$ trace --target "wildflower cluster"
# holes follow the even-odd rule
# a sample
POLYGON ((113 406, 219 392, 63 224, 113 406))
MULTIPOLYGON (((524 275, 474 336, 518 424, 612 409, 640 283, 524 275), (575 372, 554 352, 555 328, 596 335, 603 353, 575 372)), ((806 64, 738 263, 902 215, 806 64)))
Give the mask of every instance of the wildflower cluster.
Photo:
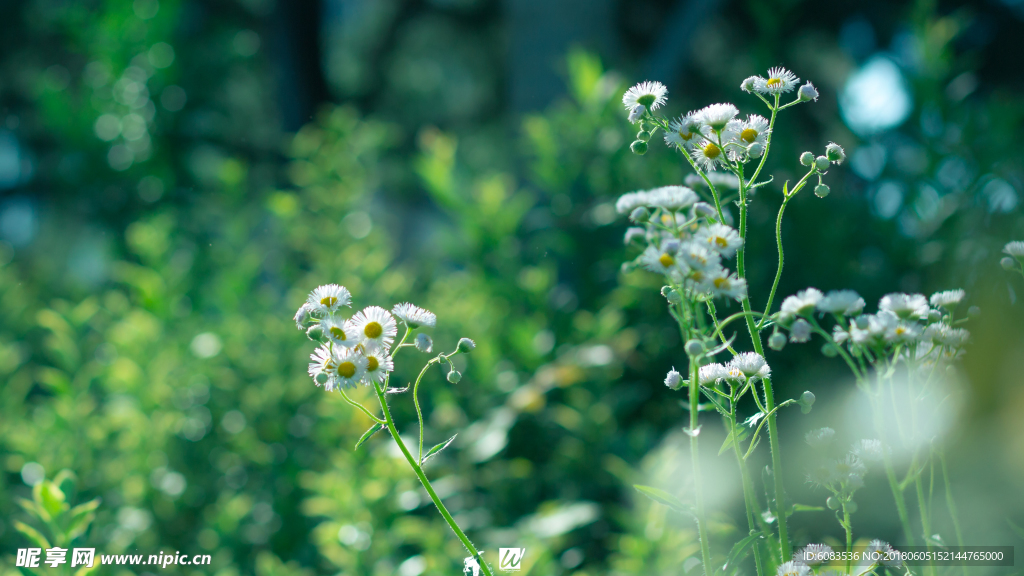
POLYGON ((1003 257, 1000 262, 1002 267, 1009 271, 1015 271, 1024 275, 1024 241, 1011 241, 1005 245, 1003 251, 1007 256, 1003 257))

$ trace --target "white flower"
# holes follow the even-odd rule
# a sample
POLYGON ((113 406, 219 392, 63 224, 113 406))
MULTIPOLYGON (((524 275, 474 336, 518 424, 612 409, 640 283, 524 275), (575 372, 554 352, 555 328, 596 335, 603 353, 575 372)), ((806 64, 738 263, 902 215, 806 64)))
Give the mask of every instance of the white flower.
POLYGON ((334 345, 344 347, 354 347, 360 343, 360 339, 354 326, 349 322, 331 316, 327 316, 321 320, 321 326, 325 335, 334 345))
POLYGON ((332 371, 336 368, 330 348, 327 344, 319 346, 309 358, 314 361, 308 364, 308 374, 313 378, 316 385, 328 384, 328 390, 333 390, 333 384, 330 380, 333 378, 332 371))
POLYGON ((1024 241, 1011 241, 1004 246, 1003 252, 1015 258, 1024 258, 1024 241))
POLYGON ((639 258, 641 264, 646 270, 657 273, 666 274, 684 273, 682 266, 686 266, 680 262, 678 252, 678 241, 664 241, 660 246, 648 246, 639 258))
POLYGON ((898 568, 902 566, 902 557, 889 543, 876 539, 869 542, 868 546, 865 550, 865 555, 870 558, 876 555, 881 556, 881 563, 892 568, 898 568))
POLYGON ((429 311, 409 303, 400 303, 393 307, 392 314, 411 328, 428 327, 434 327, 436 324, 436 315, 429 311))
MULTIPOLYGON (((331 371, 334 386, 340 388, 352 388, 363 379, 366 372, 368 359, 351 348, 333 348, 332 361, 335 365, 331 371)), ((332 391, 330 380, 326 389, 332 391)))
POLYGON ((682 245, 679 252, 679 256, 691 269, 702 270, 706 270, 719 267, 721 258, 718 252, 711 250, 706 244, 692 241, 682 245))
POLYGON ((641 119, 646 109, 643 105, 638 104, 629 110, 628 121, 631 123, 635 123, 641 119))
POLYGON ((921 335, 921 329, 918 324, 901 320, 893 321, 893 315, 883 315, 879 314, 878 317, 885 322, 885 332, 883 337, 887 342, 898 343, 910 343, 918 340, 921 335))
POLYGON ((781 306, 781 310, 783 318, 789 318, 793 316, 811 313, 823 296, 822 292, 812 287, 801 291, 794 295, 787 297, 783 302, 781 306))
POLYGON ((779 565, 775 576, 812 576, 812 572, 809 566, 801 562, 791 561, 779 565))
POLYGON ((770 369, 767 364, 763 356, 754 352, 744 352, 737 355, 729 362, 729 366, 738 369, 747 377, 760 376, 765 377, 770 376, 770 369), (767 368, 767 372, 761 372, 767 368))
POLYGON ((387 374, 394 370, 394 364, 392 358, 388 353, 387 349, 378 347, 369 347, 364 350, 363 355, 367 360, 365 371, 361 380, 364 384, 370 385, 375 382, 382 382, 387 376, 387 374))
POLYGON ((929 300, 932 306, 950 308, 954 308, 965 296, 965 291, 961 289, 956 289, 939 292, 932 294, 929 300))
POLYGON ((850 316, 859 314, 863 309, 865 305, 865 301, 854 290, 840 290, 829 292, 822 297, 816 305, 819 312, 850 316))
POLYGON ((415 340, 415 346, 420 352, 429 353, 432 351, 433 342, 429 335, 422 333, 417 333, 415 340))
POLYGON ((801 86, 798 91, 798 100, 802 102, 812 101, 817 101, 819 95, 818 91, 810 81, 801 86))
POLYGON ((694 161, 701 166, 706 171, 714 170, 720 165, 726 163, 726 155, 719 145, 709 140, 704 140, 690 147, 690 151, 694 161))
POLYGON ((853 486, 857 486, 861 485, 863 477, 866 473, 867 469, 863 462, 855 454, 847 454, 844 458, 835 462, 832 468, 833 472, 833 481, 853 486))
POLYGON ((762 150, 767 141, 769 130, 769 121, 762 116, 754 114, 748 116, 746 120, 734 120, 729 122, 726 127, 727 136, 730 140, 739 144, 745 148, 749 147, 755 143, 761 144, 762 150))
POLYGON ((698 381, 701 386, 707 386, 727 377, 727 369, 721 363, 712 363, 699 367, 698 376, 698 381))
POLYGON ((393 316, 386 310, 377 306, 369 306, 352 317, 351 322, 362 344, 366 346, 375 346, 390 347, 397 333, 397 323, 393 316))
POLYGON ((695 240, 704 244, 724 257, 731 258, 735 253, 738 248, 742 246, 743 240, 735 229, 723 224, 717 223, 705 227, 701 227, 695 234, 695 240))
POLYGON ((927 317, 929 310, 928 305, 928 301, 923 295, 919 294, 892 293, 884 296, 879 303, 879 310, 890 311, 898 317, 902 319, 915 319, 927 317))
POLYGON ((650 205, 673 211, 681 209, 691 205, 700 199, 695 192, 689 188, 683 186, 673 185, 652 189, 648 193, 648 201, 650 205))
POLYGON ((824 427, 819 429, 810 431, 805 435, 805 442, 812 447, 822 447, 831 443, 835 435, 835 430, 829 427, 824 427))
POLYGON ((883 460, 883 452, 884 448, 880 440, 874 439, 863 439, 856 443, 851 452, 863 460, 875 462, 883 460))
POLYGON ((808 544, 794 555, 794 560, 810 565, 815 565, 830 560, 833 553, 832 549, 828 545, 822 544, 808 544))
POLYGON ((309 296, 307 302, 313 311, 322 314, 333 314, 343 306, 348 306, 351 302, 351 294, 345 287, 335 284, 329 284, 320 286, 313 290, 309 296))
POLYGON ((689 114, 678 118, 669 122, 669 129, 665 134, 664 138, 667 145, 675 145, 681 147, 686 144, 689 144, 694 137, 700 135, 700 123, 694 111, 689 114))
POLYGON ((720 268, 709 273, 704 285, 716 296, 721 296, 730 297, 739 301, 746 297, 747 291, 747 287, 745 279, 739 278, 735 275, 730 274, 727 270, 720 268))
POLYGON ((654 110, 662 106, 666 101, 667 88, 662 83, 654 81, 644 81, 630 88, 623 96, 623 103, 627 111, 631 111, 636 105, 641 105, 651 110, 654 110))
POLYGON ((305 322, 309 320, 312 312, 314 308, 307 302, 302 304, 295 314, 294 319, 297 328, 301 330, 305 329, 305 322))
POLYGON ((804 343, 809 341, 811 336, 812 328, 810 324, 802 318, 798 318, 790 327, 790 341, 796 343, 804 343))
POLYGON ((762 94, 778 95, 792 91, 799 81, 795 74, 785 68, 779 67, 774 67, 768 71, 768 78, 758 78, 755 84, 754 90, 762 94))
POLYGON ((616 211, 620 214, 628 214, 638 207, 643 207, 649 205, 649 194, 645 191, 636 191, 624 194, 620 196, 616 203, 616 211))
POLYGON ((733 119, 739 112, 737 108, 733 105, 728 103, 718 103, 709 105, 697 112, 697 116, 702 124, 708 126, 711 130, 719 132, 725 128, 729 121, 733 119))
POLYGON ((759 77, 755 76, 750 76, 743 81, 740 86, 742 90, 749 93, 753 92, 758 81, 759 77))
POLYGON ((943 346, 951 348, 958 348, 963 346, 967 341, 969 337, 969 333, 966 329, 960 328, 953 328, 946 324, 940 323, 936 323, 928 326, 924 331, 920 340, 930 341, 939 346, 943 346))
POLYGON ((681 374, 673 368, 672 370, 667 373, 666 377, 664 382, 666 386, 673 389, 678 386, 681 381, 681 374))

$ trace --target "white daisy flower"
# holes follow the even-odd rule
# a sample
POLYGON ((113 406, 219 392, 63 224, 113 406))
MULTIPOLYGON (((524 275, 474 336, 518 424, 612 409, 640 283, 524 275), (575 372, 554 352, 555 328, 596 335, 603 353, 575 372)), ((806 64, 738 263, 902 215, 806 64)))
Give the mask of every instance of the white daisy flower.
POLYGON ((691 146, 690 151, 691 155, 696 163, 702 166, 704 170, 709 171, 716 170, 717 166, 725 164, 726 159, 726 155, 720 146, 710 140, 704 140, 691 146))
POLYGON ((819 429, 810 431, 805 434, 805 441, 809 446, 817 448, 819 447, 823 447, 831 443, 835 435, 835 430, 829 427, 824 427, 819 429))
POLYGON ((356 330, 351 323, 332 316, 327 316, 321 320, 321 326, 325 335, 334 345, 344 347, 354 347, 360 343, 360 339, 356 330))
POLYGON ((866 461, 875 462, 882 461, 884 454, 883 452, 884 448, 882 442, 877 439, 862 439, 853 446, 852 453, 866 461))
POLYGON ((1011 241, 1004 246, 1003 252, 1015 258, 1024 258, 1024 241, 1011 241))
POLYGON ((649 205, 649 194, 645 191, 636 191, 624 194, 620 196, 616 203, 616 211, 620 214, 628 214, 638 207, 644 207, 649 205))
POLYGON ((429 311, 409 303, 400 303, 393 307, 392 314, 411 328, 432 327, 436 326, 436 315, 429 311))
POLYGON ((812 287, 801 291, 794 295, 787 297, 783 302, 781 306, 781 310, 783 318, 789 318, 793 316, 802 315, 811 313, 823 297, 822 292, 812 287))
POLYGON ((950 309, 954 308, 958 303, 962 301, 965 296, 965 291, 961 289, 951 290, 943 291, 932 294, 929 301, 932 306, 938 307, 942 307, 950 309))
POLYGON ((718 381, 727 377, 727 369, 721 363, 711 363, 699 368, 698 375, 698 381, 701 386, 708 386, 718 381))
POLYGON ((724 372, 723 379, 733 381, 739 383, 745 383, 748 377, 737 367, 730 364, 724 365, 724 372))
POLYGON ((361 380, 365 385, 371 385, 375 382, 379 383, 383 381, 390 372, 394 370, 394 363, 386 348, 377 347, 370 347, 364 350, 362 356, 367 360, 365 371, 361 380))
POLYGON ((792 91, 800 81, 793 72, 781 67, 774 67, 768 71, 768 78, 758 78, 755 84, 754 90, 762 94, 778 95, 792 91))
POLYGON ((902 319, 915 319, 927 317, 929 310, 928 305, 928 301, 923 295, 919 294, 892 293, 884 296, 879 303, 879 310, 890 311, 898 317, 902 319))
MULTIPOLYGON (((338 388, 351 388, 356 386, 363 378, 366 372, 368 362, 366 358, 352 348, 333 348, 332 361, 335 367, 330 371, 333 378, 333 385, 338 388)), ((327 387, 328 392, 332 390, 332 387, 327 387)))
POLYGON ((374 346, 390 347, 397 333, 397 323, 394 317, 386 310, 377 306, 369 306, 353 316, 350 322, 354 327, 362 344, 369 346, 374 346))
POLYGON ((822 544, 808 544, 794 555, 794 560, 809 565, 816 565, 822 563, 831 559, 833 551, 828 545, 822 544))
POLYGON ((682 261, 690 268, 696 270, 703 270, 707 271, 711 269, 720 267, 720 262, 721 258, 718 252, 713 250, 703 243, 690 241, 683 244, 679 250, 678 254, 682 261))
POLYGON ((746 296, 747 290, 746 281, 731 274, 726 269, 718 269, 708 274, 706 285, 715 296, 722 296, 734 298, 738 301, 742 300, 746 296))
POLYGON ((869 324, 869 330, 873 336, 878 337, 881 330, 881 338, 888 342, 895 343, 907 343, 917 341, 921 335, 921 329, 919 325, 915 323, 906 321, 897 316, 891 311, 886 310, 878 313, 874 317, 874 322, 869 324))
POLYGON ((744 80, 741 84, 741 90, 749 93, 753 92, 760 77, 756 76, 750 76, 744 80))
POLYGON ((665 209, 675 211, 691 205, 700 199, 695 192, 689 188, 683 186, 673 185, 652 189, 648 193, 649 201, 651 205, 665 209))
POLYGON ((316 385, 327 384, 329 391, 334 389, 331 380, 333 377, 333 371, 336 367, 330 347, 325 344, 318 347, 309 358, 314 361, 308 364, 308 374, 313 378, 316 385))
POLYGON ((865 301, 854 290, 840 290, 829 292, 823 297, 819 301, 816 306, 820 312, 841 315, 851 316, 859 314, 863 309, 865 305, 865 301))
POLYGON ((717 252, 726 258, 731 258, 735 253, 738 248, 742 246, 743 240, 736 230, 724 224, 717 223, 705 227, 701 227, 695 234, 695 239, 717 252))
POLYGON ((681 380, 681 374, 673 368, 672 370, 668 372, 664 381, 665 385, 670 388, 674 389, 680 384, 681 380))
POLYGON ((754 352, 744 352, 737 355, 729 362, 729 366, 739 369, 746 377, 760 376, 765 377, 770 376, 770 370, 763 356, 754 352), (763 371, 768 368, 767 372, 763 371))
POLYGON ((812 572, 809 566, 801 562, 791 561, 779 565, 775 576, 812 576, 812 572))
POLYGON ((635 240, 640 240, 645 239, 647 235, 647 231, 643 228, 639 227, 629 227, 624 235, 624 244, 628 245, 635 240))
POLYGON ((721 132, 726 126, 739 112, 735 106, 729 103, 718 103, 709 105, 697 112, 697 117, 701 123, 716 132, 721 132))
POLYGON ((921 341, 930 341, 939 346, 943 346, 951 348, 958 348, 963 346, 967 341, 969 337, 969 331, 962 328, 953 328, 946 324, 940 323, 936 323, 928 326, 921 335, 921 341))
POLYGON ((684 266, 680 260, 677 252, 678 248, 673 248, 671 241, 665 241, 660 247, 656 246, 650 246, 640 255, 640 263, 648 271, 664 274, 668 274, 681 271, 681 266, 684 266))
POLYGON ((867 472, 865 464, 855 454, 847 454, 844 458, 836 461, 833 465, 833 481, 841 483, 853 484, 855 485, 859 483, 867 472))
POLYGON ((892 568, 898 568, 902 566, 902 557, 889 543, 876 539, 869 542, 868 546, 865 550, 865 555, 869 558, 873 558, 877 556, 881 558, 881 563, 892 568))
POLYGON ((644 106, 638 104, 629 110, 628 121, 631 123, 635 123, 641 119, 646 109, 644 106))
POLYGON ((313 290, 309 296, 307 302, 313 311, 322 314, 333 314, 338 311, 341 307, 350 305, 351 301, 351 294, 345 287, 335 284, 329 284, 320 286, 313 290))
POLYGON ((665 134, 664 138, 667 145, 675 145, 681 147, 691 142, 693 138, 700 135, 700 122, 696 116, 696 112, 692 112, 687 115, 678 118, 669 122, 669 129, 665 134))
POLYGON ((790 327, 790 341, 796 343, 805 343, 809 341, 811 337, 812 329, 811 325, 804 318, 798 318, 790 327))
POLYGON ((745 148, 749 148, 753 144, 757 143, 761 145, 762 150, 767 141, 769 133, 769 121, 761 115, 752 114, 748 116, 746 120, 734 120, 729 122, 726 127, 726 131, 730 140, 739 144, 745 148))
POLYGON ((651 110, 655 110, 663 105, 667 100, 666 95, 668 90, 662 83, 654 81, 644 81, 630 88, 623 96, 623 103, 627 111, 631 111, 636 105, 641 105, 651 110))
POLYGON ((808 81, 798 89, 798 100, 802 102, 817 101, 819 93, 812 83, 808 81))

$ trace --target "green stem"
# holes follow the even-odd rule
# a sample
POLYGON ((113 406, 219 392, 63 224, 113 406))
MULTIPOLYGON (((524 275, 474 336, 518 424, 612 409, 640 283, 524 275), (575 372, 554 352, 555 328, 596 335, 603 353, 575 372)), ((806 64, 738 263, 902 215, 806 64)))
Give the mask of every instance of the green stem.
POLYGON ((434 504, 452 530, 467 550, 477 561, 481 569, 486 576, 493 576, 492 572, 475 547, 452 517, 436 493, 427 477, 402 440, 395 426, 391 415, 388 409, 385 395, 379 384, 375 382, 374 386, 386 420, 386 425, 393 438, 421 483, 424 487, 434 504))
POLYGON ((698 364, 691 359, 690 364, 689 394, 690 406, 690 428, 689 432, 695 491, 698 528, 702 558, 702 565, 705 576, 713 576, 714 572, 712 568, 708 531, 705 513, 698 447, 699 424, 698 419, 699 402, 698 379, 698 364))
MULTIPOLYGON (((918 474, 915 480, 915 487, 922 526, 923 535, 925 540, 925 544, 929 553, 932 553, 930 521, 929 504, 924 491, 920 474, 918 474)), ((927 574, 935 574, 935 570, 933 566, 927 566, 925 570, 927 574)))
POLYGON ((851 574, 852 552, 853 541, 852 532, 852 525, 849 512, 847 506, 847 500, 842 500, 843 522, 843 526, 845 530, 846 540, 846 548, 848 555, 846 565, 846 574, 851 574))
POLYGON ((776 234, 778 257, 778 265, 775 277, 765 308, 765 314, 757 325, 757 329, 761 330, 767 320, 770 316, 772 303, 776 293, 783 269, 784 261, 783 243, 781 237, 781 225, 783 218, 784 211, 791 196, 786 195, 781 205, 777 216, 776 227, 776 234))
POLYGON ((417 378, 413 386, 413 400, 418 420, 419 433, 418 444, 418 453, 417 462, 422 463, 424 428, 424 424, 421 407, 418 398, 418 387, 423 377, 430 366, 438 362, 439 356, 427 362, 422 369, 417 378))
POLYGON ((346 402, 360 410, 370 418, 379 424, 385 424, 385 420, 382 420, 373 414, 365 407, 361 404, 355 401, 348 397, 344 390, 339 388, 339 391, 346 402))
POLYGON ((883 443, 882 455, 884 468, 897 509, 898 514, 903 530, 907 545, 914 546, 915 542, 907 508, 902 489, 896 475, 891 456, 885 445, 886 443, 882 425, 883 417, 881 410, 880 390, 871 396, 876 432, 883 443))
MULTIPOLYGON (((946 504, 952 521, 958 546, 963 547, 964 542, 960 525, 957 511, 951 488, 944 450, 941 447, 937 449, 943 478, 946 504)), ((966 565, 962 566, 964 576, 968 576, 968 571, 966 565)))
MULTIPOLYGON (((735 404, 729 418, 733 436, 733 450, 740 472, 743 491, 748 528, 751 533, 758 529, 755 519, 755 515, 759 515, 759 506, 751 477, 744 458, 741 453, 738 440, 738 424, 735 419, 735 404)), ((761 542, 755 542, 754 551, 755 565, 758 576, 765 576, 761 554, 761 542)))

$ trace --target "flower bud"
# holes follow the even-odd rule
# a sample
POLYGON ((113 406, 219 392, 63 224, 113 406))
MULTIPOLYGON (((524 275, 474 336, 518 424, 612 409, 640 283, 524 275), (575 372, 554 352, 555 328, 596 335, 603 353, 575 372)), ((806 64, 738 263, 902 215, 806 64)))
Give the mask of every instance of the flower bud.
POLYGON ((426 353, 430 353, 432 350, 433 342, 430 336, 424 333, 420 333, 416 335, 415 342, 415 347, 420 351, 426 353))
POLYGON ((676 304, 680 303, 682 301, 681 297, 677 291, 670 286, 663 286, 661 290, 661 294, 671 303, 676 304))
POLYGON ((645 142, 649 141, 651 137, 651 133, 647 131, 642 130, 636 134, 637 140, 645 142))
POLYGON ((648 151, 648 147, 647 143, 641 140, 636 140, 631 144, 630 148, 632 152, 638 155, 644 155, 648 151))
POLYGON ((646 236, 646 232, 643 228, 637 227, 629 227, 624 236, 624 243, 628 245, 629 244, 636 240, 643 240, 646 236))
POLYGON ((827 507, 832 510, 838 510, 841 506, 839 499, 834 496, 829 496, 826 501, 827 507))
POLYGON ((717 215, 716 209, 708 203, 704 202, 697 202, 693 207, 694 215, 706 217, 713 216, 717 215))
POLYGON ((681 374, 673 368, 672 370, 668 372, 664 382, 666 386, 672 389, 676 389, 680 385, 681 379, 681 374))
POLYGON ((475 342, 471 339, 463 337, 459 340, 457 346, 457 351, 461 353, 468 353, 476 348, 475 342))
POLYGON ((817 101, 819 94, 817 90, 811 82, 807 82, 798 89, 798 100, 802 102, 812 101, 817 101))
POLYGON ((824 184, 818 184, 814 190, 815 195, 820 198, 824 198, 829 195, 830 189, 828 185, 824 184))
POLYGON ((785 346, 787 342, 787 339, 785 335, 779 332, 775 332, 768 338, 768 346, 772 349, 777 351, 781 351, 785 346))
POLYGON ((942 313, 938 310, 933 309, 928 312, 928 321, 932 323, 940 321, 942 317, 942 313))
POLYGON ((652 132, 657 125, 651 122, 646 119, 642 119, 640 123, 640 127, 641 131, 652 132))
POLYGON ((750 76, 743 81, 740 86, 743 91, 750 93, 754 90, 757 82, 757 76, 750 76))
POLYGON ((294 320, 298 329, 303 329, 305 323, 311 319, 310 309, 307 304, 303 304, 297 311, 294 317, 294 320))
POLYGON ((814 162, 814 154, 808 151, 804 151, 800 156, 799 160, 802 165, 810 167, 814 162))
POLYGON ((630 213, 629 218, 632 222, 639 223, 646 223, 650 217, 650 213, 648 209, 642 206, 636 208, 630 213))
POLYGON ((681 244, 679 240, 675 239, 671 239, 664 242, 662 246, 662 251, 669 253, 676 253, 681 249, 681 244))
POLYGON ((319 341, 323 338, 324 334, 323 328, 321 324, 315 324, 307 330, 306 334, 309 339, 315 341, 319 341))
POLYGON ((803 343, 809 341, 811 334, 811 325, 804 319, 800 318, 795 321, 790 328, 790 342, 803 343))
POLYGON ((829 166, 829 160, 824 156, 817 156, 814 162, 816 168, 820 171, 825 171, 829 166))
POLYGON ((838 165, 842 163, 846 158, 845 150, 840 146, 834 142, 828 144, 826 148, 826 153, 825 155, 829 161, 833 162, 838 165))
POLYGON ((316 375, 315 380, 318 385, 323 385, 328 381, 329 377, 327 373, 323 372, 320 372, 316 375))
POLYGON ((968 315, 971 317, 977 317, 981 315, 981 311, 980 307, 976 306, 971 306, 968 310, 968 315))
POLYGON ((800 403, 810 406, 814 404, 816 400, 815 396, 812 392, 808 391, 804 391, 801 396, 800 403))
POLYGON ((855 513, 858 509, 858 508, 857 504, 853 501, 852 500, 846 504, 846 508, 845 509, 847 513, 851 514, 855 513))
POLYGON ((828 344, 823 345, 821 349, 821 353, 825 356, 829 358, 835 358, 838 354, 838 350, 832 344, 828 343, 828 344))
POLYGON ((868 328, 870 324, 869 319, 864 316, 858 316, 854 321, 857 327, 863 330, 868 328))
POLYGON ((758 142, 753 142, 748 148, 748 153, 751 158, 758 158, 763 155, 764 151, 764 145, 758 142))
POLYGON ((460 381, 462 376, 461 373, 455 370, 453 370, 448 373, 447 378, 448 382, 453 383, 451 384, 456 384, 460 381))
POLYGON ((704 350, 703 344, 699 340, 695 339, 692 339, 686 342, 685 347, 686 353, 690 356, 697 356, 701 354, 704 350))
POLYGON ((635 123, 641 119, 646 109, 643 105, 638 104, 631 109, 629 113, 628 119, 630 123, 635 123))
POLYGON ((1007 256, 1008 257, 1003 257, 1000 261, 1001 266, 1006 270, 1011 271, 1016 269, 1016 264, 1015 260, 1007 256))

